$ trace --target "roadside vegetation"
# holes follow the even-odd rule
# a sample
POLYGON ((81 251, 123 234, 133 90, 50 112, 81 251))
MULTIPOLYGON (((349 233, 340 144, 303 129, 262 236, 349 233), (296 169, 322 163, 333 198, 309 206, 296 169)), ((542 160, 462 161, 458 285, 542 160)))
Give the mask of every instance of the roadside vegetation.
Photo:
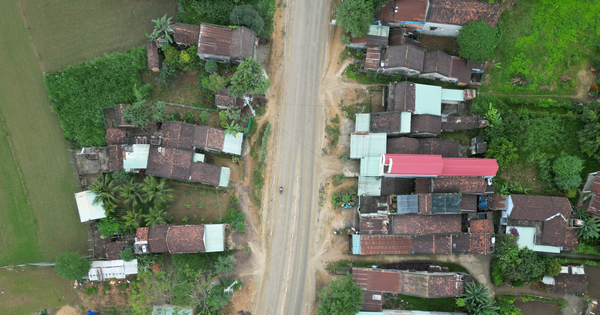
POLYGON ((317 311, 317 315, 327 315, 331 314, 348 315, 354 315, 360 311, 363 300, 363 294, 359 286, 352 280, 352 274, 348 274, 330 281, 328 287, 321 290, 318 294, 321 301, 317 311))
POLYGON ((265 123, 261 127, 257 137, 254 141, 251 150, 251 156, 253 157, 255 165, 252 171, 252 198, 255 205, 260 208, 262 196, 262 191, 265 181, 264 174, 266 166, 267 149, 269 137, 271 132, 271 126, 269 123, 265 123))

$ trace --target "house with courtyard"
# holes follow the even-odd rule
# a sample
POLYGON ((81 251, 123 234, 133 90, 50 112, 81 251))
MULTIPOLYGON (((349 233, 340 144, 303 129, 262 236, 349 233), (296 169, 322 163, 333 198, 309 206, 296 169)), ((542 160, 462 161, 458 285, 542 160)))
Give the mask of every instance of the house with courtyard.
POLYGON ((501 225, 505 227, 507 234, 518 234, 518 245, 538 252, 553 253, 567 252, 576 250, 578 244, 576 220, 573 219, 574 211, 568 198, 564 197, 550 196, 520 195, 511 194, 507 196, 499 195, 493 195, 488 197, 488 206, 490 210, 502 211, 501 225))
POLYGON ((221 63, 229 63, 238 64, 245 59, 254 57, 256 49, 257 41, 256 35, 254 31, 244 26, 240 26, 233 28, 227 26, 217 25, 205 23, 201 23, 197 43, 197 53, 200 59, 205 60, 212 60, 221 63))
POLYGON ((137 229, 135 238, 134 251, 137 254, 162 253, 178 254, 193 253, 221 252, 225 250, 225 224, 202 224, 200 225, 157 225, 153 227, 142 227, 137 229))
POLYGON ((448 89, 437 86, 414 83, 407 81, 389 83, 384 89, 385 96, 385 107, 386 111, 391 112, 397 111, 402 112, 410 112, 414 114, 427 114, 441 116, 442 104, 456 104, 476 98, 476 91, 471 89, 458 90, 456 89, 448 89))

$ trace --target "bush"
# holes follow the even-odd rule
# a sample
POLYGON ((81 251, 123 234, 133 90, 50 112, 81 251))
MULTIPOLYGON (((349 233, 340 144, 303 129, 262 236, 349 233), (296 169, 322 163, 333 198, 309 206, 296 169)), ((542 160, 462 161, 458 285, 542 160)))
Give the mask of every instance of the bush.
POLYGON ((249 58, 241 62, 230 81, 231 85, 228 91, 229 94, 234 97, 240 97, 247 93, 260 94, 264 94, 269 87, 269 79, 265 78, 263 72, 262 68, 259 62, 252 58, 249 58))
POLYGON ((473 21, 464 26, 460 31, 457 40, 460 48, 459 55, 463 58, 477 62, 482 62, 491 57, 494 53, 494 51, 500 40, 500 36, 497 29, 482 21, 478 22, 473 21))
POLYGON ((495 158, 497 161, 500 169, 502 170, 506 168, 516 161, 518 157, 517 149, 512 142, 503 137, 492 141, 489 146, 486 157, 491 158, 495 158))
POLYGON ((544 260, 544 266, 545 270, 544 271, 544 275, 553 277, 559 275, 561 272, 561 265, 560 261, 554 258, 549 257, 545 257, 544 260))
POLYGON ((337 314, 342 315, 353 315, 359 312, 361 308, 360 305, 363 301, 363 295, 359 286, 352 281, 352 275, 348 273, 347 275, 330 281, 328 288, 324 288, 318 295, 321 300, 317 313, 319 315, 337 314))
POLYGON ((72 252, 66 252, 58 255, 56 259, 54 268, 57 274, 61 277, 68 280, 79 280, 86 276, 87 276, 91 266, 91 262, 88 260, 80 257, 78 253, 72 252))
POLYGON ((217 92, 218 90, 226 87, 229 81, 228 77, 221 76, 217 73, 213 73, 208 77, 208 81, 207 88, 208 89, 214 92, 217 92))
POLYGON ((218 68, 218 66, 216 62, 212 60, 210 60, 205 63, 205 69, 208 73, 213 74, 217 72, 218 68))
POLYGON ((120 103, 131 103, 135 101, 134 86, 142 86, 139 72, 147 68, 145 47, 139 47, 124 53, 114 53, 77 66, 72 66, 61 72, 53 74, 47 74, 44 78, 46 88, 53 105, 53 109, 58 115, 66 139, 76 141, 81 147, 92 146, 102 146, 106 145, 105 136, 106 131, 102 109, 120 103))
POLYGON ((159 75, 156 80, 162 86, 166 86, 172 83, 172 81, 176 78, 177 74, 177 70, 176 67, 168 64, 163 64, 161 71, 160 70, 159 75))
POLYGON ((526 283, 526 282, 521 280, 517 280, 515 281, 514 281, 510 284, 514 287, 521 287, 525 285, 526 283))
POLYGON ((121 284, 117 286, 118 289, 122 291, 122 290, 126 290, 129 289, 129 284, 127 283, 123 283, 125 284, 121 284))
POLYGON ((336 5, 336 18, 338 25, 344 28, 346 32, 349 32, 352 37, 363 37, 368 34, 370 24, 372 24, 374 15, 376 10, 372 2, 368 0, 347 0, 336 5))
POLYGON ((127 247, 127 248, 120 252, 120 258, 125 261, 131 261, 135 259, 135 257, 133 249, 131 247, 127 247))
POLYGON ((580 175, 579 175, 583 168, 583 164, 581 159, 575 156, 568 155, 563 151, 560 156, 555 160, 552 166, 552 169, 554 173, 554 183, 560 190, 565 192, 578 187, 582 180, 580 175))
POLYGON ((107 218, 100 219, 97 224, 99 232, 100 233, 102 237, 109 237, 114 235, 118 233, 120 226, 119 222, 115 219, 111 217, 107 217, 107 218))
POLYGON ((98 292, 98 288, 94 286, 92 286, 90 287, 85 289, 84 292, 85 294, 89 296, 89 295, 94 294, 98 292))
POLYGON ((492 273, 492 279, 495 286, 502 286, 503 284, 502 273, 499 265, 495 263, 493 264, 492 273))
POLYGON ((245 26, 255 31, 257 35, 261 34, 263 30, 264 24, 263 20, 256 10, 250 5, 241 5, 234 8, 230 14, 230 21, 232 25, 236 25, 245 26))

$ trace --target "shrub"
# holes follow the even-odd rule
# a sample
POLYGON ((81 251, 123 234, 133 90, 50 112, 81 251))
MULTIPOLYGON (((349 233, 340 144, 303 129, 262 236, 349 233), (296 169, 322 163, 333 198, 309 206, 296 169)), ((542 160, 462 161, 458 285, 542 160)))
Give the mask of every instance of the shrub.
POLYGON ((208 122, 210 118, 210 114, 206 111, 204 109, 199 116, 199 118, 202 123, 206 123, 208 122))
POLYGON ((122 251, 120 253, 120 258, 125 261, 131 261, 135 258, 133 250, 131 247, 127 247, 122 251))
POLYGON ((500 36, 497 29, 482 21, 478 22, 473 21, 465 25, 460 31, 456 42, 460 45, 459 55, 463 58, 477 62, 483 62, 493 55, 494 51, 500 40, 500 36))
POLYGON ((576 188, 580 185, 581 181, 581 176, 579 175, 583 168, 583 164, 581 159, 575 156, 568 155, 563 151, 560 156, 555 160, 552 166, 552 169, 554 173, 554 182, 557 187, 562 191, 568 191, 572 189, 576 188))
POLYGON ((109 237, 114 235, 117 234, 120 226, 119 222, 115 219, 111 217, 107 217, 107 218, 100 219, 97 224, 99 232, 100 233, 102 237, 109 237))
POLYGON ((85 289, 84 292, 85 294, 89 296, 89 295, 94 294, 98 292, 98 288, 94 286, 92 286, 90 287, 85 289))
POLYGON ((218 90, 226 87, 229 81, 228 77, 221 76, 217 73, 215 72, 208 77, 207 89, 208 89, 214 92, 217 92, 218 90))
POLYGON ((127 283, 123 283, 125 284, 121 284, 116 287, 120 290, 125 290, 129 289, 129 284, 127 283))
POLYGON ((157 78, 157 82, 162 86, 166 86, 172 83, 172 81, 176 78, 177 74, 177 70, 176 67, 168 64, 164 64, 157 78))
POLYGON ((549 257, 545 257, 544 262, 544 266, 545 270, 544 271, 544 275, 553 277, 559 275, 561 272, 561 264, 559 260, 549 257))
POLYGON ((198 68, 200 64, 200 60, 197 54, 197 46, 191 46, 186 50, 180 51, 180 57, 178 65, 180 70, 185 71, 190 71, 194 70, 198 68))
POLYGON ((257 35, 261 34, 264 26, 264 22, 262 18, 254 8, 250 5, 241 5, 234 8, 230 14, 230 21, 232 25, 236 25, 245 26, 255 31, 257 35))
POLYGON ((489 146, 486 157, 491 158, 495 158, 501 170, 506 168, 516 161, 518 157, 517 149, 512 142, 503 137, 492 141, 489 146))
POLYGON ((212 60, 210 60, 205 63, 205 69, 208 73, 213 74, 217 72, 218 68, 218 66, 216 62, 212 60))
POLYGON ((494 263, 493 265, 492 274, 492 279, 495 286, 502 286, 503 284, 502 273, 499 265, 494 263))
POLYGON ((114 53, 77 66, 72 66, 61 72, 53 74, 47 74, 44 78, 45 85, 53 105, 53 110, 58 114, 64 134, 66 139, 76 141, 81 147, 92 146, 102 146, 106 145, 105 136, 106 131, 102 111, 105 107, 121 103, 131 103, 135 101, 134 86, 142 86, 139 72, 147 68, 145 48, 139 47, 124 53, 114 53))
POLYGON ((352 281, 352 275, 348 273, 347 275, 330 281, 328 287, 323 289, 318 295, 321 300, 317 313, 319 315, 333 314, 348 315, 352 315, 358 313, 361 309, 360 305, 363 301, 363 295, 359 286, 352 281))
POLYGON ((269 79, 265 78, 263 72, 262 68, 259 62, 252 58, 249 58, 241 62, 231 79, 231 85, 228 91, 229 94, 234 97, 240 97, 247 93, 260 94, 264 94, 269 87, 269 79))
POLYGON ((525 281, 521 280, 516 280, 511 283, 511 285, 514 287, 521 287, 525 285, 526 283, 525 281))
POLYGON ((78 253, 72 252, 66 252, 58 255, 55 262, 54 268, 57 274, 61 277, 68 280, 79 280, 88 274, 92 263, 88 260, 80 257, 78 253))
POLYGON ((157 121, 162 121, 166 107, 166 104, 162 102, 158 102, 155 104, 135 103, 125 108, 123 114, 123 118, 127 121, 131 123, 134 127, 141 128, 145 127, 148 122, 157 121))

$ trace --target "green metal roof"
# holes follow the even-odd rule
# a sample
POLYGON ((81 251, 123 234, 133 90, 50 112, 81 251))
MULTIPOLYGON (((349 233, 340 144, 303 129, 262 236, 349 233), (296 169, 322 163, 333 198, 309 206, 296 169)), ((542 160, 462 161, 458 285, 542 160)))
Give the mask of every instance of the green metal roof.
POLYGON ((366 157, 380 157, 381 155, 386 153, 387 143, 387 133, 371 133, 369 134, 351 134, 350 153, 350 158, 355 159, 366 157))
POLYGON ((374 36, 387 37, 385 38, 389 37, 390 26, 376 25, 370 25, 368 35, 374 36))
POLYGON ((442 89, 441 92, 441 100, 450 101, 456 101, 456 102, 460 101, 464 101, 464 94, 463 90, 449 89, 442 89))
POLYGON ((425 85, 421 84, 415 84, 415 114, 422 114, 441 115, 441 101, 442 99, 441 94, 442 88, 438 86, 425 85))
POLYGON ((128 171, 147 168, 149 154, 150 144, 134 144, 132 145, 123 145, 123 151, 125 155, 123 159, 123 167, 125 171, 128 171))
POLYGON ((358 183, 358 196, 381 196, 381 177, 359 176, 358 183))
POLYGON ((365 157, 360 160, 360 175, 363 176, 381 176, 380 171, 381 157, 365 157))
POLYGON ((360 246, 361 239, 361 235, 357 234, 353 234, 352 237, 352 254, 360 255, 361 253, 361 244, 360 246))
POLYGON ((219 183, 219 187, 227 187, 229 183, 230 179, 231 170, 227 167, 222 167, 221 170, 220 178, 219 183))
POLYGON ((193 315, 193 309, 188 307, 183 307, 167 305, 162 305, 164 306, 154 306, 153 310, 152 315, 193 315))
POLYGON ((370 114, 356 114, 356 118, 355 129, 356 132, 369 132, 370 130, 370 114))
POLYGON ((432 194, 432 213, 436 214, 455 213, 461 213, 461 194, 432 194))
POLYGON ((220 252, 224 251, 224 246, 225 226, 222 224, 205 224, 204 227, 204 239, 206 252, 220 252))
POLYGON ((224 141, 223 150, 221 150, 225 153, 237 155, 241 155, 242 150, 243 134, 241 133, 236 134, 238 135, 232 134, 225 134, 224 141))

